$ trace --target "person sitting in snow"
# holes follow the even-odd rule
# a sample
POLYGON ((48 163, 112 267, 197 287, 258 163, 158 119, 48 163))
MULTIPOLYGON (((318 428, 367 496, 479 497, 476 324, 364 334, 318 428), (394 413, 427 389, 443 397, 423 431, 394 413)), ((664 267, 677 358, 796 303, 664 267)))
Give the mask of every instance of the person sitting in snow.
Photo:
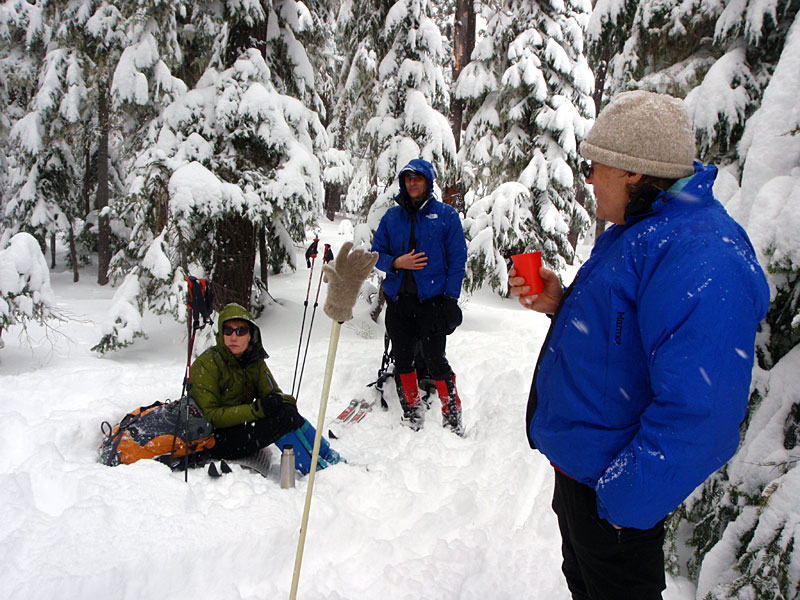
MULTIPOLYGON (((294 449, 297 469, 304 473, 309 472, 315 433, 314 428, 298 412, 295 398, 281 391, 265 361, 268 356, 263 347, 260 330, 250 313, 239 304, 232 303, 225 306, 219 314, 216 344, 202 353, 191 365, 191 396, 214 427, 215 445, 211 451, 213 459, 237 459, 251 455, 274 443, 280 448, 291 444, 294 449)), ((327 441, 323 439, 320 451, 319 467, 323 468, 340 460, 338 453, 331 449, 327 441)))
POLYGON ((392 342, 396 368, 395 379, 405 422, 416 431, 422 426, 424 414, 414 361, 416 344, 420 341, 423 357, 441 400, 443 425, 460 436, 464 435, 461 401, 456 388, 455 376, 445 355, 447 337, 461 322, 461 312, 457 304, 465 272, 467 249, 461 222, 455 209, 439 201, 434 195, 435 170, 432 164, 424 160, 414 158, 398 174, 400 193, 394 198, 398 205, 391 208, 384 214, 375 233, 372 248, 379 256, 376 266, 387 274, 382 285, 387 301, 385 322, 387 331, 392 342))
POLYGON ((513 269, 509 272, 511 291, 524 307, 550 315, 552 322, 536 366, 527 409, 527 430, 530 446, 542 452, 555 468, 553 504, 562 537, 562 570, 574 600, 659 599, 665 586, 663 542, 665 516, 735 453, 748 402, 756 332, 769 304, 769 288, 747 235, 713 196, 712 186, 718 169, 695 162, 696 140, 688 112, 681 99, 639 90, 619 94, 603 109, 581 147, 583 176, 593 186, 599 216, 615 224, 598 238, 590 256, 565 291, 555 273, 542 267, 543 293, 528 296, 529 286, 513 269))

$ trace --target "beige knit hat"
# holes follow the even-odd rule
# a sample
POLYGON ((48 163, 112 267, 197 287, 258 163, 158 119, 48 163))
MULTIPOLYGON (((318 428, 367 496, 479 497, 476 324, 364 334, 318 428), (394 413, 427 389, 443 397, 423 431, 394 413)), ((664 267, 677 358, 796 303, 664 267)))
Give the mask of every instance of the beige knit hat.
POLYGON ((692 164, 696 149, 695 137, 688 112, 682 100, 667 95, 638 90, 618 94, 599 114, 586 139, 581 143, 580 152, 583 157, 601 164, 651 176, 675 179, 691 175, 694 171, 692 164))

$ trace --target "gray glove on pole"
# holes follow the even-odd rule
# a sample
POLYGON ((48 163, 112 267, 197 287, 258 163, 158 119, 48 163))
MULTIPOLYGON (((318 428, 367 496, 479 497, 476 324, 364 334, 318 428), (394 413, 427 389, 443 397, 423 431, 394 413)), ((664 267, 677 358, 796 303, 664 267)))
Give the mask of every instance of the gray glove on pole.
POLYGON ((352 319, 352 310, 363 282, 372 270, 378 259, 378 252, 369 252, 361 248, 351 251, 353 244, 347 241, 342 247, 333 263, 328 263, 323 266, 324 279, 328 286, 327 296, 324 308, 325 314, 335 321, 342 322, 352 319))

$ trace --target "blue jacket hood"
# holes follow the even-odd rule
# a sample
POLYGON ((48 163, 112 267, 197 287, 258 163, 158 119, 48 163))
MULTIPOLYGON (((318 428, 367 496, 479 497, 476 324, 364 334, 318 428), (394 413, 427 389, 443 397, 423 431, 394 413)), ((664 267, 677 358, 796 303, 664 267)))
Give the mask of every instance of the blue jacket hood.
POLYGON ((413 159, 402 168, 398 175, 398 180, 400 189, 400 193, 394 198, 397 203, 405 207, 405 200, 408 196, 404 181, 404 174, 407 172, 416 172, 421 174, 426 178, 428 187, 428 198, 434 197, 434 182, 438 176, 434 167, 430 162, 420 159, 413 159))

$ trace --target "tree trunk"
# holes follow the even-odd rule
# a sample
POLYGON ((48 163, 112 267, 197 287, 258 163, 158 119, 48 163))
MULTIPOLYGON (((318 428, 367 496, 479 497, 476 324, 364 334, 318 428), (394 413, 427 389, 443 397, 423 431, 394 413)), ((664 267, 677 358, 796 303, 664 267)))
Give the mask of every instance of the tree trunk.
MULTIPOLYGON (((453 47, 454 59, 452 74, 453 84, 457 81, 463 69, 469 62, 475 43, 475 14, 472 0, 456 0, 453 47)), ((453 133, 457 150, 460 146, 464 104, 463 100, 457 99, 454 93, 451 97, 451 121, 453 133)))
POLYGON ((69 225, 69 249, 73 272, 73 282, 77 283, 79 280, 79 275, 78 260, 73 223, 70 220, 69 225))
POLYGON ((101 84, 98 102, 98 115, 100 134, 97 163, 97 190, 95 207, 97 211, 98 221, 98 236, 97 241, 98 263, 98 284, 105 286, 108 282, 108 270, 111 256, 110 237, 110 227, 109 216, 105 210, 108 206, 109 196, 108 156, 109 122, 107 90, 107 84, 101 84))
POLYGON ((215 240, 214 272, 212 277, 215 299, 215 309, 219 310, 228 303, 237 302, 249 310, 250 304, 256 246, 256 233, 254 225, 250 220, 238 215, 229 215, 217 221, 215 240))
POLYGON ((85 150, 85 163, 84 172, 83 191, 84 213, 84 219, 91 211, 91 184, 92 166, 91 147, 89 142, 87 140, 85 150))
MULTIPOLYGON (((475 43, 475 13, 472 0, 456 0, 453 45, 454 59, 452 75, 454 85, 462 70, 469 62, 475 43)), ((464 102, 452 94, 450 110, 452 131, 455 139, 456 150, 460 149, 460 141, 463 122, 464 102)), ((464 211, 464 191, 463 186, 459 181, 454 184, 446 187, 444 191, 444 202, 453 206, 459 211, 464 211)))
POLYGON ((258 246, 260 261, 260 278, 263 284, 265 293, 269 293, 268 274, 268 250, 266 242, 266 227, 262 225, 259 229, 258 234, 258 246))
POLYGON ((325 203, 326 218, 330 221, 334 221, 336 213, 341 209, 341 198, 343 186, 336 184, 326 183, 324 187, 325 193, 325 203))
POLYGON ((55 232, 51 232, 51 240, 50 244, 51 248, 51 269, 54 269, 56 265, 56 236, 55 232))

